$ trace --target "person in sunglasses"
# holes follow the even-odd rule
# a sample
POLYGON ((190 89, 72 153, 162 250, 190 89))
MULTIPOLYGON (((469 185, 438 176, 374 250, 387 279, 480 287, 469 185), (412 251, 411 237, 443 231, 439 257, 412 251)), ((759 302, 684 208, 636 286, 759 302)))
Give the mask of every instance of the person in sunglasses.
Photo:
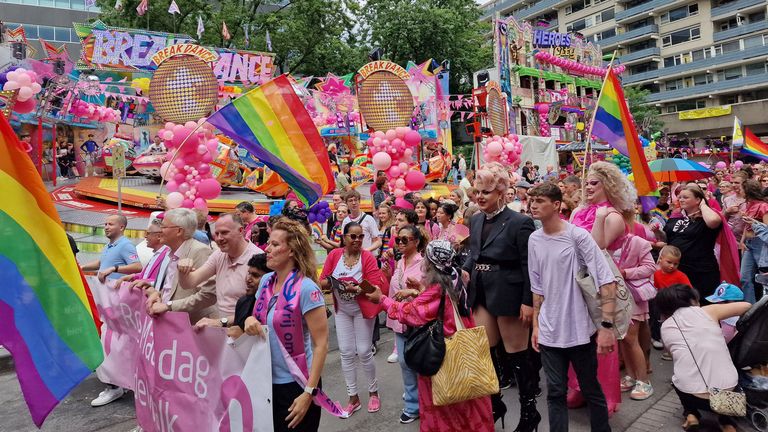
POLYGON ((321 289, 333 291, 336 331, 341 360, 342 370, 346 383, 349 401, 345 411, 350 415, 361 409, 361 402, 358 394, 357 377, 357 357, 368 380, 369 399, 367 408, 370 413, 377 412, 381 405, 378 393, 378 384, 376 376, 376 369, 371 342, 375 320, 379 308, 363 295, 360 285, 364 280, 388 293, 388 283, 379 268, 376 257, 363 247, 365 235, 362 226, 356 222, 348 222, 343 229, 343 246, 328 253, 320 278, 321 289))
MULTIPOLYGON (((422 254, 426 246, 427 240, 419 228, 414 225, 405 225, 398 231, 394 241, 401 257, 396 263, 390 286, 389 296, 396 301, 407 301, 420 294, 418 287, 423 278, 423 258, 422 254)), ((400 418, 400 423, 406 424, 411 423, 419 418, 417 373, 406 365, 404 355, 399 355, 398 359, 401 369, 404 388, 404 406, 400 418)), ((395 334, 396 345, 398 354, 404 352, 406 325, 393 318, 387 317, 387 326, 391 328, 395 334)))

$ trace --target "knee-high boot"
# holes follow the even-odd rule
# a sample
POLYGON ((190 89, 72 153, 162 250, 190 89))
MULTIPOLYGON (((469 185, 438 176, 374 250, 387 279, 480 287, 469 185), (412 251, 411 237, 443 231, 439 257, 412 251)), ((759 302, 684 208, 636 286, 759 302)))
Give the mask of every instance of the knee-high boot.
POLYGON ((491 348, 491 356, 499 383, 500 390, 508 389, 516 385, 514 373, 509 367, 504 360, 506 352, 502 343, 500 343, 491 348))
POLYGON ((541 416, 536 407, 536 398, 539 391, 539 370, 535 366, 535 362, 530 360, 528 350, 515 353, 505 353, 506 363, 513 372, 518 385, 519 394, 519 398, 521 406, 521 418, 515 432, 532 432, 537 430, 538 425, 541 420, 541 416))
MULTIPOLYGON (((504 428, 504 417, 507 411, 507 408, 505 404, 502 400, 502 395, 501 392, 491 395, 491 399, 494 423, 501 418, 502 428, 504 428)), ((495 371, 501 383, 502 365, 503 361, 501 354, 503 351, 503 346, 500 344, 490 348, 491 356, 495 371)))

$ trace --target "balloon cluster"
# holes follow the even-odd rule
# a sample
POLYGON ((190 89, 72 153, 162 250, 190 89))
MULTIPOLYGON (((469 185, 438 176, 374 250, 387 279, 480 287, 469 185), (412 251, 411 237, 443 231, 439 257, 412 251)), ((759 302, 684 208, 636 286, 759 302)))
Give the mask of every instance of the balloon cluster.
POLYGON ((39 77, 34 71, 23 69, 25 68, 18 68, 5 73, 5 77, 6 81, 3 85, 3 90, 18 90, 17 99, 18 102, 25 102, 31 99, 43 89, 38 82, 39 77))
POLYGON ((221 191, 221 185, 212 175, 211 168, 209 164, 217 153, 219 141, 214 134, 214 127, 206 122, 204 117, 197 123, 190 121, 183 125, 167 122, 164 127, 158 131, 158 135, 164 142, 169 151, 166 156, 166 160, 160 168, 160 173, 167 182, 165 187, 170 192, 166 198, 166 204, 168 208, 192 208, 203 211, 207 210, 207 200, 217 198, 221 191), (177 153, 176 158, 172 160, 173 153, 177 153), (198 124, 203 125, 198 130, 198 124))
POLYGON ((520 155, 522 152, 522 145, 519 141, 519 137, 513 133, 504 137, 496 135, 488 139, 483 153, 483 158, 486 163, 493 162, 499 162, 508 167, 509 170, 515 171, 520 163, 520 155))
POLYGON ((721 170, 726 169, 727 165, 726 162, 722 161, 718 161, 715 165, 715 168, 721 170))
POLYGON ((618 166, 621 171, 625 174, 628 174, 632 172, 631 162, 629 157, 625 156, 615 149, 613 149, 611 158, 608 160, 618 166))
POLYGON ((389 180, 390 189, 397 198, 402 198, 408 191, 417 191, 423 188, 426 182, 425 175, 418 170, 412 170, 415 165, 413 156, 422 139, 419 133, 407 127, 399 127, 385 132, 376 131, 367 141, 372 163, 377 171, 385 171, 389 180))
MULTIPOLYGON (((541 63, 545 63, 560 67, 561 69, 584 75, 592 75, 602 77, 606 75, 608 69, 599 67, 589 66, 576 61, 566 59, 545 51, 538 51, 534 56, 537 61, 541 63)), ((626 68, 624 65, 617 65, 612 67, 612 69, 615 73, 620 74, 624 72, 626 68)))
POLYGON ((118 110, 87 102, 77 98, 72 104, 70 108, 70 113, 77 117, 86 118, 92 121, 101 122, 106 122, 115 123, 120 119, 121 115, 120 111, 118 110))
POLYGON ((539 132, 542 137, 547 137, 551 136, 551 132, 550 125, 548 120, 549 104, 547 103, 536 103, 536 108, 539 114, 539 132))
POLYGON ((347 117, 350 124, 356 123, 360 121, 360 114, 355 111, 346 114, 341 112, 321 114, 314 112, 311 113, 314 122, 317 127, 327 127, 346 128, 347 122, 347 117))
POLYGON ((310 208, 307 217, 309 223, 311 224, 316 222, 322 224, 326 222, 331 216, 332 212, 327 201, 320 201, 310 208))

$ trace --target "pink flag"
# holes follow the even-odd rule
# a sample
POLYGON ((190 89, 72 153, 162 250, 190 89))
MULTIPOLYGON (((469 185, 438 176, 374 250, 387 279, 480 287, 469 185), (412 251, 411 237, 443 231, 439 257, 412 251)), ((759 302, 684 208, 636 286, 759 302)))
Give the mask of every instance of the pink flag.
POLYGON ((148 8, 148 0, 142 0, 138 6, 137 6, 136 10, 139 16, 142 16, 147 12, 148 8))

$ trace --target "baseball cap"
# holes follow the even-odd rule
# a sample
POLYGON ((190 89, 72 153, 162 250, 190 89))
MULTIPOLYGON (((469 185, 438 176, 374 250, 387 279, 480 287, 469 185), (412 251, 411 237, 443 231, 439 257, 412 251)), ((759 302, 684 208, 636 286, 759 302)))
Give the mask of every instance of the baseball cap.
POLYGON ((521 181, 517 182, 515 186, 518 188, 529 189, 533 187, 534 186, 530 183, 524 180, 519 180, 521 181))
POLYGON ((711 303, 717 303, 725 301, 740 301, 744 300, 744 295, 742 291, 735 285, 723 282, 716 289, 713 295, 706 297, 706 300, 711 303))

